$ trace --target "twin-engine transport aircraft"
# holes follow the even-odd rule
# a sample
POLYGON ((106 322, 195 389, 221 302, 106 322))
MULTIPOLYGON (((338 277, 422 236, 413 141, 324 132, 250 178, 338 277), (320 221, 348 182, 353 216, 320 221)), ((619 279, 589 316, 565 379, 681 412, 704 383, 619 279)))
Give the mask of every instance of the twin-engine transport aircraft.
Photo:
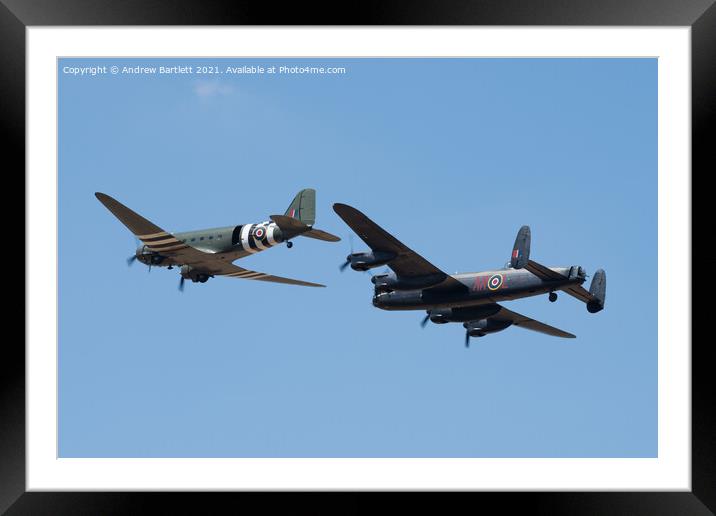
POLYGON ((355 208, 344 204, 333 204, 334 210, 372 250, 371 252, 351 253, 340 269, 350 266, 354 270, 363 271, 384 265, 392 269, 392 273, 375 275, 371 278, 374 285, 373 305, 384 310, 426 310, 427 314, 421 323, 424 327, 428 320, 436 323, 461 322, 466 330, 465 345, 469 346, 469 337, 480 337, 503 330, 512 325, 558 337, 575 338, 572 334, 516 313, 502 306, 498 302, 539 295, 548 293, 551 303, 557 300, 557 291, 562 291, 586 303, 587 310, 593 314, 605 308, 606 274, 601 268, 595 273, 588 292, 581 286, 588 276, 581 266, 561 267, 547 267, 529 259, 531 237, 529 226, 523 226, 519 231, 514 245, 510 262, 502 269, 483 272, 448 275, 407 247, 355 208))
POLYGON ((170 234, 106 194, 94 193, 100 202, 114 215, 142 242, 127 262, 131 265, 136 259, 149 266, 180 267, 180 291, 186 279, 203 283, 214 276, 222 276, 305 286, 320 287, 324 285, 270 275, 241 268, 232 264, 235 260, 267 249, 283 242, 290 248, 294 237, 302 236, 330 242, 337 242, 341 238, 315 228, 315 189, 304 189, 297 194, 284 215, 270 215, 271 220, 255 224, 248 224, 170 234))

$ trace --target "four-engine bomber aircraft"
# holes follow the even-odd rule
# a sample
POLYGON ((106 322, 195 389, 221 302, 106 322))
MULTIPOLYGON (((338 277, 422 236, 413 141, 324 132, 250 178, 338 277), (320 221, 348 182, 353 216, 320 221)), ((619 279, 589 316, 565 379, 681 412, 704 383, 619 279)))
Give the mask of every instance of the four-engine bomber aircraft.
POLYGON ((315 220, 315 189, 304 189, 297 194, 284 215, 270 215, 271 220, 255 224, 248 224, 170 234, 109 196, 100 192, 94 193, 99 201, 129 229, 142 243, 128 260, 128 265, 137 260, 149 266, 180 267, 180 290, 183 290, 185 279, 203 283, 213 276, 222 276, 305 286, 320 287, 324 285, 270 275, 241 268, 230 263, 238 259, 264 250, 283 242, 290 248, 294 237, 302 236, 330 242, 340 241, 339 237, 313 227, 315 220))
POLYGON ((429 320, 435 323, 461 322, 466 330, 465 345, 469 346, 469 337, 480 337, 503 330, 512 325, 558 337, 575 338, 572 334, 516 313, 502 306, 498 302, 549 293, 549 301, 557 301, 557 291, 562 291, 586 303, 587 310, 592 314, 604 309, 606 286, 606 274, 601 268, 595 273, 588 292, 581 286, 588 276, 581 266, 561 267, 547 267, 529 259, 531 237, 530 228, 524 225, 518 232, 510 261, 504 269, 483 272, 448 275, 407 247, 355 208, 344 204, 333 204, 334 210, 372 250, 372 252, 351 253, 341 267, 342 271, 347 265, 358 272, 385 265, 392 269, 392 273, 375 275, 371 278, 374 285, 373 305, 384 310, 427 310, 422 326, 429 320))

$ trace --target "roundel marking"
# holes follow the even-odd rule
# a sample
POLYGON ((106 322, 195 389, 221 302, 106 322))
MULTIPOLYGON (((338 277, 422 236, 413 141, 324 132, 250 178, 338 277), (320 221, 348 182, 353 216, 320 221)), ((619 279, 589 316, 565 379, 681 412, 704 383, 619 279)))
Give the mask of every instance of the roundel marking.
POLYGON ((265 231, 263 227, 260 227, 256 229, 254 234, 255 238, 261 239, 264 237, 265 233, 265 231))
POLYGON ((488 288, 493 291, 498 289, 502 286, 503 280, 503 276, 500 274, 494 274, 489 278, 488 283, 488 288))

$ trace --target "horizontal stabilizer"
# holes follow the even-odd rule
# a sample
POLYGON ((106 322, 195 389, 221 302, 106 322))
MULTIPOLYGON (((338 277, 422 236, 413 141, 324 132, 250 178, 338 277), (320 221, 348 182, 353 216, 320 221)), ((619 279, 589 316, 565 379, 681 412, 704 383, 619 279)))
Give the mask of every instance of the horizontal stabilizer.
POLYGON ((288 216, 280 215, 270 215, 270 219, 274 221, 282 231, 291 233, 296 234, 302 233, 310 230, 310 226, 309 226, 297 219, 288 216))
POLYGON ((556 272, 551 269, 532 260, 528 260, 525 268, 527 270, 541 279, 547 281, 559 281, 569 279, 561 274, 556 272))
POLYGON ((606 291, 606 272, 602 269, 598 269, 594 275, 589 290, 584 289, 582 286, 572 285, 567 288, 563 289, 564 292, 587 304, 587 310, 591 313, 595 313, 601 311, 604 307, 606 291))
POLYGON ((337 242, 341 240, 339 237, 329 233, 322 230, 312 228, 306 232, 301 234, 301 236, 307 237, 319 240, 330 242, 337 242))
POLYGON ((563 289, 564 292, 577 299, 585 303, 588 303, 594 299, 592 295, 585 289, 581 286, 577 285, 572 285, 567 288, 563 289))

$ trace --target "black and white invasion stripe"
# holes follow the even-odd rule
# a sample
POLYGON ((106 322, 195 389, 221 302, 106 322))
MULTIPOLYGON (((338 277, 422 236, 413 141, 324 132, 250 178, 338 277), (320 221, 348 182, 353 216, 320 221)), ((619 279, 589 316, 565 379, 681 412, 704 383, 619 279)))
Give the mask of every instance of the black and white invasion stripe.
POLYGON ((240 234, 240 244, 242 249, 252 254, 268 249, 277 243, 273 237, 276 225, 275 223, 264 223, 260 224, 248 224, 241 227, 240 234), (259 238, 257 235, 257 231, 263 234, 259 238))

